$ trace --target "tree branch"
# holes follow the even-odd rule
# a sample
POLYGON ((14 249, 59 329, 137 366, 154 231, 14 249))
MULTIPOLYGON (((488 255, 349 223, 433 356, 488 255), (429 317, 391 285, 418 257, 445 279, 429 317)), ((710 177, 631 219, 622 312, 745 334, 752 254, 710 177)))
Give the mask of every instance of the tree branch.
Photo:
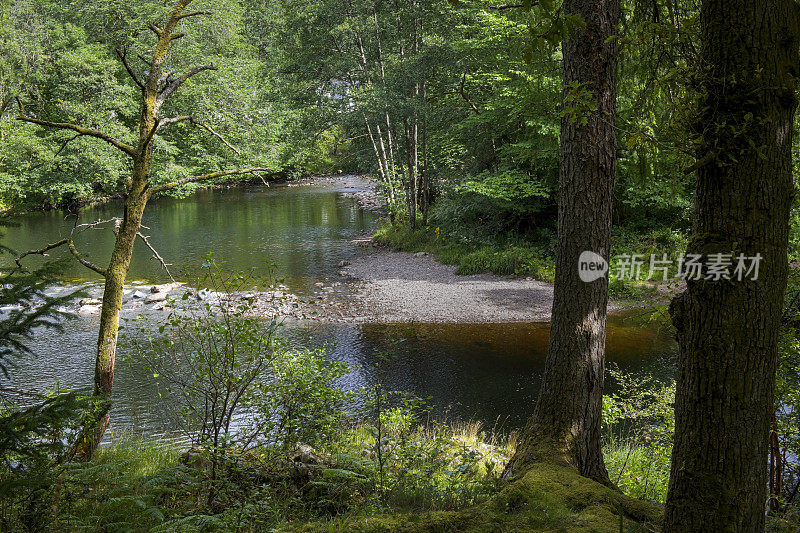
MULTIPOLYGON (((526 7, 522 4, 505 4, 507 5, 493 6, 488 6, 490 10, 491 9, 495 10, 500 11, 517 8, 521 8, 526 7)), ((537 2, 531 2, 531 5, 535 5, 539 3, 537 2)))
POLYGON ((137 56, 141 61, 147 65, 149 69, 152 69, 152 65, 151 60, 150 60, 141 54, 137 54, 137 56))
POLYGON ((183 14, 177 16, 177 20, 181 20, 185 18, 202 15, 211 15, 215 12, 211 11, 194 11, 196 12, 191 12, 183 14))
POLYGON ((106 271, 100 267, 82 257, 76 248, 73 241, 72 237, 67 239, 68 247, 73 256, 84 266, 94 271, 104 277, 106 276, 106 271))
POLYGON ((153 258, 157 259, 160 263, 162 267, 166 272, 172 282, 176 282, 170 271, 168 265, 152 245, 149 241, 149 237, 144 235, 140 232, 137 232, 137 234, 151 251, 153 254, 153 258))
POLYGON ((166 118, 161 119, 159 123, 159 130, 163 129, 173 124, 189 120, 192 120, 192 116, 188 115, 183 115, 179 116, 166 118))
POLYGON ((74 244, 73 238, 76 230, 79 228, 86 228, 93 227, 110 221, 106 220, 90 224, 86 224, 74 227, 68 237, 47 245, 39 249, 27 251, 15 258, 15 262, 20 270, 25 270, 21 262, 23 258, 29 255, 37 255, 48 256, 47 252, 66 244, 69 250, 76 259, 83 265, 88 268, 105 277, 106 271, 100 267, 82 257, 74 244))
POLYGON ((15 262, 20 270, 25 270, 21 262, 22 259, 29 255, 41 255, 46 257, 48 255, 47 252, 51 250, 59 247, 65 244, 69 241, 69 238, 65 238, 60 240, 53 243, 47 245, 42 248, 33 250, 26 251, 15 258, 15 262))
POLYGON ((241 151, 226 140, 222 135, 217 132, 208 124, 197 121, 192 115, 182 115, 161 120, 159 128, 160 129, 169 125, 181 122, 187 121, 196 126, 203 128, 216 137, 224 144, 239 155, 241 155, 241 151))
POLYGON ((270 169, 263 167, 253 167, 255 168, 238 169, 234 170, 220 171, 202 175, 185 178, 151 188, 151 193, 158 193, 178 187, 185 184, 209 180, 230 175, 237 175, 251 173, 255 173, 261 171, 269 171, 270 169))
POLYGON ((40 249, 27 251, 16 257, 15 262, 20 270, 24 270, 20 260, 29 255, 38 255, 47 256, 47 252, 66 244, 71 252, 81 264, 103 276, 106 276, 106 271, 82 257, 74 245, 73 239, 76 232, 81 232, 87 229, 91 229, 106 223, 115 221, 119 224, 120 218, 113 218, 105 220, 99 220, 95 222, 76 225, 73 227, 68 237, 47 245, 40 249))
POLYGON ((148 134, 143 143, 140 147, 140 153, 146 153, 144 152, 147 148, 147 147, 151 142, 156 133, 160 127, 160 120, 156 117, 154 124, 148 134))
POLYGON ((688 175, 709 164, 717 158, 717 154, 715 150, 710 150, 701 158, 697 160, 694 164, 683 170, 683 175, 688 175))
POLYGON ((168 99, 174 91, 178 89, 186 80, 199 73, 206 70, 218 70, 218 67, 211 65, 205 65, 203 66, 195 67, 191 69, 165 86, 158 98, 159 103, 162 103, 168 99))
MULTIPOLYGON (((57 157, 66 147, 69 143, 81 136, 82 135, 78 133, 66 140, 55 153, 52 157, 57 157)), ((28 171, 32 171, 41 167, 47 163, 47 161, 43 161, 35 165, 29 166, 28 171)))
POLYGON ((163 35, 163 31, 160 27, 159 29, 155 24, 149 23, 148 22, 147 26, 150 30, 154 32, 157 37, 159 38, 163 35))
POLYGON ((41 120, 36 118, 28 117, 24 116, 24 107, 19 102, 20 114, 16 120, 37 124, 43 126, 71 130, 76 132, 80 135, 84 135, 101 139, 113 145, 133 158, 136 154, 136 150, 132 147, 108 135, 93 129, 87 128, 70 123, 60 123, 41 120))
POLYGON ((175 71, 173 70, 169 70, 164 72, 163 72, 158 81, 158 85, 160 85, 166 81, 173 75, 175 71))
POLYGON ((135 83, 140 87, 140 89, 144 90, 144 85, 135 73, 127 60, 127 52, 124 52, 119 49, 115 49, 117 54, 124 66, 126 70, 135 83))
POLYGON ((469 104, 473 111, 477 114, 481 113, 479 109, 473 102, 465 92, 466 73, 462 74, 462 78, 458 92, 465 101, 469 104))
POLYGON ((211 128, 211 126, 206 123, 201 123, 196 121, 192 118, 190 118, 191 123, 200 127, 206 130, 210 133, 215 136, 224 144, 239 155, 241 155, 240 150, 235 147, 228 142, 224 137, 211 128))

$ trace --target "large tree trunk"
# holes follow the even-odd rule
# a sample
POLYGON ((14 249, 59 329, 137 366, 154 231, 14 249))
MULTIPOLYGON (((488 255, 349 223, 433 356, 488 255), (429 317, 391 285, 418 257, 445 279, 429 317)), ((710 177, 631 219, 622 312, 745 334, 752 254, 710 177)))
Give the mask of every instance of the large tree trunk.
POLYGON ((550 343, 540 396, 533 416, 528 422, 519 445, 506 470, 506 476, 520 474, 533 462, 541 460, 563 461, 576 467, 582 475, 604 482, 609 481, 600 446, 601 412, 605 351, 605 331, 609 281, 605 276, 591 282, 581 281, 578 268, 579 255, 584 251, 593 251, 608 260, 610 243, 612 192, 616 166, 615 112, 616 84, 616 43, 608 38, 615 34, 619 15, 619 0, 566 0, 563 5, 564 13, 580 15, 587 24, 563 44, 563 74, 566 99, 570 83, 577 82, 589 92, 598 109, 584 112, 582 117, 564 116, 561 125, 561 157, 558 200, 558 245, 550 343))
POLYGON ((767 495, 768 445, 777 360, 777 338, 787 274, 788 217, 793 195, 791 156, 793 118, 796 106, 795 80, 798 70, 798 6, 792 0, 704 0, 701 10, 700 108, 695 131, 700 135, 693 235, 687 252, 702 255, 707 264, 711 253, 733 254, 733 271, 739 254, 749 257, 761 255, 757 281, 752 273, 742 279, 688 281, 686 291, 672 302, 671 311, 680 349, 676 402, 676 429, 664 531, 764 531, 767 495))
MULTIPOLYGON (((136 239, 140 230, 143 216, 149 197, 149 177, 152 159, 152 140, 156 125, 158 89, 157 78, 152 75, 143 89, 142 105, 140 113, 139 140, 134 158, 132 177, 127 191, 123 218, 116 231, 115 243, 105 274, 105 282, 100 319, 94 380, 93 403, 92 410, 88 413, 76 446, 77 456, 85 459, 93 456, 109 424, 120 316, 124 287, 136 239)), ((175 24, 167 26, 170 32, 175 24)), ((165 46, 162 57, 166 54, 165 46)))

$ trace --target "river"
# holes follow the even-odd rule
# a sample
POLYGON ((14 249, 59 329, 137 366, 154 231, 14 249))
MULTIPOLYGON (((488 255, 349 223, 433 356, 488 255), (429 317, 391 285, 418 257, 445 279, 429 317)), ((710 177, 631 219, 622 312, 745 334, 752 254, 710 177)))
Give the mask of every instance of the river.
MULTIPOLYGON (((466 420, 481 420, 487 427, 519 428, 535 402, 548 342, 548 324, 536 323, 486 324, 334 324, 313 323, 285 326, 283 333, 296 346, 327 347, 327 357, 348 363, 353 370, 340 382, 343 388, 357 388, 381 380, 389 389, 410 391, 426 399, 435 416, 466 420), (374 370, 378 353, 388 360, 381 372, 374 370)), ((271 272, 300 296, 311 294, 315 283, 337 280, 338 264, 362 253, 348 241, 373 229, 378 215, 362 209, 350 195, 365 188, 358 180, 328 181, 318 184, 206 190, 184 199, 158 199, 149 206, 144 222, 151 241, 181 279, 189 279, 207 252, 236 270, 255 267, 264 273, 271 272)), ((84 388, 91 384, 98 317, 81 316, 69 322, 64 332, 38 332, 30 346, 38 356, 23 358, 12 372, 12 385, 40 389, 52 387, 84 388)), ((113 434, 173 435, 181 430, 172 399, 158 395, 158 386, 150 373, 126 358, 123 345, 116 374, 112 426, 113 434)), ((665 378, 674 375, 676 347, 667 329, 654 324, 644 327, 630 317, 615 316, 609 321, 608 360, 629 372, 649 372, 665 378)), ((28 214, 17 219, 19 227, 9 229, 3 243, 19 251, 40 246, 64 236, 75 223, 75 216, 61 211, 28 214)), ((143 246, 133 257, 129 279, 150 282, 164 281, 166 274, 143 246)), ((99 262, 111 247, 110 231, 91 230, 76 241, 82 252, 99 262)), ((114 203, 79 210, 78 224, 119 215, 114 203)), ((65 273, 65 282, 96 281, 91 272, 73 263, 65 273)))

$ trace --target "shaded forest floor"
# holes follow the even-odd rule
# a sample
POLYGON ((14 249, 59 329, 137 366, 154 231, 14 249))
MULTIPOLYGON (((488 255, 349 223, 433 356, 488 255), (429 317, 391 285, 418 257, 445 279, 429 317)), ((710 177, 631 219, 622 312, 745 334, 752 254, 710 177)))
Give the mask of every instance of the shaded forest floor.
POLYGON ((60 474, 53 499, 29 502, 32 519, 61 530, 80 531, 117 530, 144 531, 352 531, 378 532, 489 531, 595 531, 599 532, 652 531, 661 514, 660 507, 622 494, 580 476, 570 467, 540 463, 520 479, 510 482, 498 478, 514 444, 513 434, 504 438, 484 433, 478 424, 408 426, 398 410, 387 416, 381 456, 377 456, 373 424, 363 423, 336 432, 329 441, 314 448, 302 444, 293 449, 265 449, 227 454, 212 477, 209 450, 187 448, 183 443, 117 439, 113 445, 103 447, 91 463, 68 465, 60 474))

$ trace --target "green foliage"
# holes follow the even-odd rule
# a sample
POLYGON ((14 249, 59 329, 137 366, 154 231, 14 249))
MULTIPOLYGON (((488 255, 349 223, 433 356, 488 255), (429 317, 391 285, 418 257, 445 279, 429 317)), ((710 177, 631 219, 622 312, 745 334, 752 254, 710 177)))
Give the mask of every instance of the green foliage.
MULTIPOLYGON (((41 526, 41 511, 48 504, 47 495, 55 480, 54 474, 67 457, 76 421, 87 404, 75 394, 69 392, 24 390, 8 387, 6 382, 0 389, 0 503, 2 527, 9 523, 18 523, 31 530, 39 530, 41 526)), ((13 371, 14 358, 35 356, 27 346, 34 334, 49 330, 60 330, 67 315, 58 309, 67 301, 75 297, 77 293, 55 298, 47 294, 47 289, 58 270, 58 265, 47 264, 35 272, 27 272, 17 269, 0 275, 0 381, 7 381, 13 371)), ((0 244, 0 254, 14 253, 0 244)), ((0 219, 0 228, 8 223, 0 219)))
MULTIPOLYGON (((558 44, 583 24, 576 16, 565 16, 556 2, 543 2, 520 9, 497 9, 497 3, 466 0, 447 4, 425 0, 409 5, 356 1, 343 13, 336 2, 305 3, 294 0, 283 0, 268 8, 271 24, 265 24, 259 37, 276 59, 275 70, 283 77, 279 94, 296 109, 314 106, 320 118, 315 131, 328 131, 335 123, 350 140, 349 149, 356 167, 380 175, 393 221, 405 218, 410 143, 406 126, 421 121, 424 132, 419 163, 431 184, 431 199, 452 197, 447 211, 459 220, 489 227, 483 231, 528 232, 545 218, 553 222, 561 119, 583 120, 591 106, 588 90, 582 84, 562 87, 558 44), (453 206, 470 206, 463 215, 453 206), (426 86, 422 94, 416 89, 421 82, 426 86), (482 203, 480 214, 470 210, 482 203)), ((619 175, 615 187, 615 212, 621 221, 645 219, 657 214, 665 224, 686 219, 694 183, 692 176, 675 170, 688 167, 694 146, 686 132, 692 92, 684 81, 695 62, 698 28, 698 5, 668 6, 657 3, 625 2, 619 36, 621 73, 618 112, 619 175)), ((444 216, 436 225, 445 226, 444 216)))
POLYGON ((431 228, 410 232, 406 228, 385 224, 379 229, 374 238, 379 243, 399 249, 412 252, 424 251, 436 255, 438 259, 446 264, 457 264, 457 273, 463 275, 490 272, 503 275, 530 276, 540 280, 552 281, 554 274, 553 262, 548 250, 538 246, 512 245, 485 245, 454 242, 443 235, 440 228, 431 228))
POLYGON ((392 482, 386 498, 378 497, 378 469, 375 458, 368 453, 374 442, 374 428, 367 422, 355 423, 326 436, 316 450, 295 456, 294 462, 276 461, 268 449, 226 455, 227 467, 216 481, 217 498, 210 506, 206 498, 209 482, 209 463, 193 453, 182 453, 182 442, 121 439, 101 448, 90 464, 67 464, 57 486, 49 492, 51 505, 41 508, 41 526, 47 528, 62 527, 73 531, 122 530, 188 531, 261 531, 318 519, 344 524, 344 517, 364 517, 388 510, 400 512, 438 508, 457 509, 483 500, 496 491, 499 469, 489 469, 486 464, 503 465, 509 455, 508 443, 498 441, 481 431, 477 424, 450 427, 446 425, 419 425, 411 411, 400 406, 384 412, 386 432, 386 468, 392 482), (318 458, 321 463, 298 463, 318 458), (316 473, 309 477, 305 467, 316 473))
POLYGON ((26 345, 37 329, 58 331, 62 330, 62 322, 69 316, 60 310, 64 304, 83 294, 78 291, 56 297, 47 294, 47 288, 55 282, 55 278, 60 270, 60 265, 50 263, 32 272, 17 269, 5 274, 0 274, 0 307, 4 316, 0 315, 0 371, 4 377, 8 378, 8 366, 13 358, 32 354, 26 345))
POLYGON ((465 191, 478 193, 488 197, 511 202, 524 201, 533 198, 540 198, 549 196, 549 189, 540 182, 521 172, 508 171, 495 174, 486 171, 457 187, 457 192, 465 191))
MULTIPOLYGON (((154 378, 164 382, 168 391, 175 388, 182 400, 182 417, 186 420, 195 444, 206 446, 215 453, 237 443, 234 420, 256 402, 257 390, 275 350, 273 335, 276 324, 257 320, 251 316, 253 309, 253 296, 245 295, 225 301, 206 301, 198 308, 173 311, 164 323, 155 326, 144 319, 137 325, 145 341, 134 341, 132 359, 143 363, 154 378)), ((208 258, 202 280, 216 291, 234 292, 248 287, 255 281, 250 276, 223 272, 212 260, 208 258)), ((243 432, 237 436, 246 443, 256 436, 243 432)), ((184 299, 188 300, 190 294, 184 293, 184 299)))
MULTIPOLYGON (((208 287, 208 299, 200 305, 180 306, 180 302, 172 301, 176 308, 162 324, 155 325, 140 317, 138 327, 142 335, 133 339, 131 361, 141 364, 165 386, 162 393, 176 392, 182 400, 180 416, 186 422, 193 444, 208 449, 215 459, 224 455, 232 448, 242 452, 254 447, 269 446, 286 451, 298 441, 313 445, 327 438, 328 432, 340 422, 348 395, 334 386, 336 381, 350 369, 343 363, 325 362, 320 352, 291 350, 275 335, 279 324, 277 315, 271 320, 264 318, 265 309, 256 308, 255 289, 275 289, 272 285, 247 273, 230 272, 207 256, 203 274, 195 284, 208 287)), ((192 298, 189 292, 184 292, 183 302, 192 298)))
POLYGON ((637 376, 620 372, 618 368, 613 367, 608 370, 617 385, 618 393, 603 396, 604 456, 611 480, 628 495, 639 499, 664 502, 666 497, 674 428, 674 411, 675 383, 661 383, 649 375, 637 376))
POLYGON ((523 477, 508 484, 499 492, 480 504, 458 511, 436 511, 424 513, 386 514, 364 519, 359 517, 345 521, 320 522, 284 528, 285 531, 319 532, 330 531, 389 532, 424 533, 434 531, 463 531, 476 533, 497 530, 513 532, 562 531, 599 532, 615 533, 619 531, 650 531, 662 518, 661 508, 628 497, 619 492, 579 475, 574 468, 538 461, 523 477))
MULTIPOLYGON (((22 124, 14 119, 17 112, 14 96, 26 103, 26 112, 43 119, 76 123, 101 130, 125 141, 132 138, 131 128, 136 124, 140 95, 115 51, 125 51, 134 70, 140 77, 147 67, 136 57, 153 45, 146 24, 160 22, 169 8, 161 2, 60 2, 46 1, 3 3, 0 41, 0 201, 15 206, 50 205, 118 194, 130 170, 127 160, 112 147, 95 139, 75 138, 71 133, 22 124)), ((154 184, 234 166, 263 166, 274 170, 275 174, 317 171, 339 162, 332 154, 339 141, 339 130, 318 131, 310 112, 284 105, 275 93, 279 81, 265 75, 272 65, 259 49, 264 44, 253 38, 253 2, 234 0, 193 2, 192 10, 213 10, 213 14, 188 18, 180 23, 185 36, 175 42, 168 61, 178 75, 197 65, 212 64, 219 68, 197 76, 182 87, 180 99, 166 104, 165 116, 192 114, 199 122, 208 122, 239 151, 235 152, 204 130, 185 124, 174 125, 156 140, 154 155, 154 184)), ((171 194, 184 194, 194 189, 188 187, 171 194)))
POLYGON ((299 351, 285 350, 275 357, 271 365, 272 380, 267 387, 266 393, 255 407, 259 411, 256 418, 258 426, 265 428, 271 442, 285 449, 299 442, 315 446, 326 442, 342 423, 345 415, 344 409, 352 395, 344 392, 336 386, 339 379, 351 370, 345 363, 325 360, 321 351, 299 351))

